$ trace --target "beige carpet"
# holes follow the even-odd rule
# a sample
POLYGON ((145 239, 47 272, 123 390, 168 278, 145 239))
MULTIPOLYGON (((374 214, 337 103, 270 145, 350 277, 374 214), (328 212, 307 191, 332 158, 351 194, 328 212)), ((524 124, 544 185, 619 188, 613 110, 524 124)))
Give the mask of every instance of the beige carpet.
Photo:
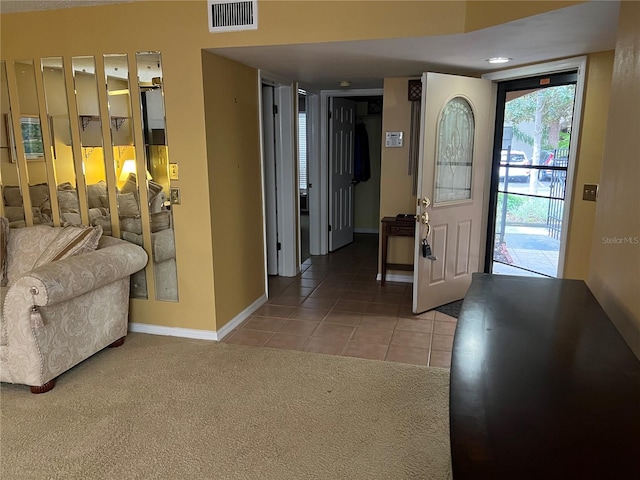
POLYGON ((102 351, 60 377, 54 390, 42 395, 32 395, 27 387, 2 383, 0 395, 0 477, 8 479, 89 479, 98 478, 121 479, 327 479, 365 480, 435 479, 448 478, 450 461, 448 425, 448 370, 384 362, 130 333, 124 347, 102 351))

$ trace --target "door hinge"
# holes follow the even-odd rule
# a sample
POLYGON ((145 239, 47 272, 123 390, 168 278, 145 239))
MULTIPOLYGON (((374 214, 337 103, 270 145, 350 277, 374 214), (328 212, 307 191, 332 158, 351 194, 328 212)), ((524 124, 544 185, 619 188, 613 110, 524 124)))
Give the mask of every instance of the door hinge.
POLYGON ((278 113, 278 105, 275 105, 274 103, 273 108, 273 115, 277 115, 278 113))
POLYGON ((278 251, 282 250, 282 246, 280 242, 277 242, 277 249, 278 251))
POLYGON ((328 227, 329 232, 330 231, 332 231, 332 228, 330 224, 328 227))

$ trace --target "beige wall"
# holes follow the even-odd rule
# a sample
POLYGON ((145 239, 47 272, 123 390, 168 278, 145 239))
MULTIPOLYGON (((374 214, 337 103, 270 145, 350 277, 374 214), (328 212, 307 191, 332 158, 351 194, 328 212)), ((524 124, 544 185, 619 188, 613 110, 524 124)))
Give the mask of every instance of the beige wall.
POLYGON ((579 147, 576 158, 577 160, 571 213, 569 222, 564 271, 564 278, 581 279, 588 279, 591 251, 592 235, 596 214, 596 203, 582 200, 582 188, 585 183, 595 184, 599 183, 603 155, 604 151, 603 147, 607 121, 614 53, 613 51, 592 54, 588 56, 587 70, 582 119, 580 129, 579 147))
MULTIPOLYGON (((392 131, 404 131, 404 143, 402 148, 392 148, 382 147, 380 207, 380 218, 387 216, 395 216, 400 213, 416 213, 416 197, 412 195, 412 181, 408 173, 408 158, 411 109, 411 104, 408 100, 408 78, 386 78, 384 83, 383 118, 382 130, 384 139, 385 132, 392 131)), ((406 237, 394 237, 389 243, 387 263, 413 263, 413 239, 406 237)), ((399 272, 405 276, 407 272, 399 272)))
POLYGON ((258 116, 258 77, 257 70, 203 51, 202 56, 208 166, 209 192, 214 264, 214 278, 216 297, 225 300, 216 302, 216 329, 220 329, 236 315, 265 293, 265 277, 263 247, 263 228, 261 199, 261 167, 258 116))
POLYGON ((640 64, 640 2, 622 2, 620 13, 607 126, 604 147, 604 154, 593 237, 589 284, 593 292, 636 354, 640 359, 640 156, 640 64))

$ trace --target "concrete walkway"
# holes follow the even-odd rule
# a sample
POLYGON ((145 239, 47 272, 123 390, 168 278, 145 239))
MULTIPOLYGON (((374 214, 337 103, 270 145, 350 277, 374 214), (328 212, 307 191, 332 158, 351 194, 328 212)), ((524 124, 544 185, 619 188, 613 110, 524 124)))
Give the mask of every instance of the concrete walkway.
POLYGON ((507 226, 505 234, 505 241, 512 263, 508 264, 495 262, 493 266, 493 273, 528 276, 547 276, 556 277, 558 268, 560 241, 550 237, 546 227, 517 226, 507 226), (539 274, 526 271, 530 270, 539 274))

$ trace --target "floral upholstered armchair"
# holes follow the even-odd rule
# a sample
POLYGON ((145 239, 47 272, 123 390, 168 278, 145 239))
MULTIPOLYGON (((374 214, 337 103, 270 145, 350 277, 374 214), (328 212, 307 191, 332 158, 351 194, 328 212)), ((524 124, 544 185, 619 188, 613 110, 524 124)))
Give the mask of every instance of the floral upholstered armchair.
POLYGON ((1 287, 0 292, 0 381, 30 385, 32 393, 42 393, 54 387, 56 377, 105 347, 121 345, 127 333, 128 321, 130 275, 144 268, 148 259, 144 249, 125 241, 107 236, 101 237, 102 227, 54 227, 41 225, 9 230, 7 220, 0 218, 1 287))

